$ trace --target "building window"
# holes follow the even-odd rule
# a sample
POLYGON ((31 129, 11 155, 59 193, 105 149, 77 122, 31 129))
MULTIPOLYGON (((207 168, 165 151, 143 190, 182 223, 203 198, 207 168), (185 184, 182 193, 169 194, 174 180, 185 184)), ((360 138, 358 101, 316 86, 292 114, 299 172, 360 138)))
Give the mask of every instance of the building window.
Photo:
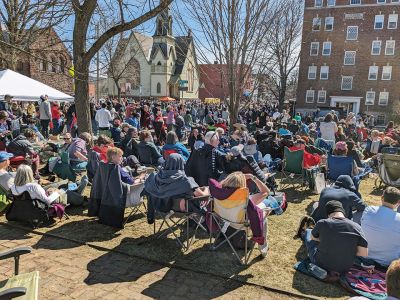
POLYGON ((356 52, 357 51, 345 51, 344 60, 344 65, 353 65, 355 64, 356 52))
POLYGON ((325 20, 325 31, 331 31, 333 30, 334 18, 335 17, 326 17, 325 20))
POLYGON ((310 51, 310 56, 318 56, 319 50, 319 42, 311 42, 310 51))
POLYGON ((386 0, 377 0, 377 3, 380 4, 386 3, 386 0))
POLYGON ((336 2, 335 4, 336 0, 327 0, 327 6, 335 6, 336 2))
POLYGON ((326 90, 319 90, 318 93, 317 103, 325 103, 326 101, 326 90))
POLYGON ((388 29, 397 29, 398 18, 398 14, 390 14, 388 17, 388 29))
POLYGON ((374 105, 376 93, 373 91, 368 91, 366 94, 365 105, 374 105))
POLYGON ((342 76, 341 89, 342 90, 352 90, 353 76, 342 76))
POLYGON ((318 66, 309 66, 308 73, 308 79, 312 79, 310 80, 316 79, 317 67, 318 66))
POLYGON ((385 51, 385 55, 394 55, 395 53, 395 40, 387 40, 386 42, 385 51))
POLYGON ((385 118, 386 120, 385 115, 378 115, 377 118, 376 125, 386 125, 385 118))
POLYGON ((392 68, 392 66, 383 66, 382 75, 382 80, 391 80, 392 68))
POLYGON ((156 90, 157 94, 161 94, 161 85, 162 84, 158 83, 157 84, 156 90))
POLYGON ((358 26, 348 26, 347 28, 347 32, 346 39, 349 40, 357 40, 358 38, 358 26))
POLYGON ((17 64, 16 68, 17 72, 23 72, 24 70, 24 65, 22 61, 18 60, 17 63, 17 64))
POLYGON ((323 80, 328 80, 329 76, 329 66, 321 66, 320 73, 320 79, 323 80))
POLYGON ((371 54, 372 55, 380 55, 381 49, 381 41, 379 40, 374 40, 376 41, 372 41, 371 54))
POLYGON ((379 68, 378 66, 370 66, 369 69, 368 80, 377 80, 378 76, 378 72, 379 68))
POLYGON ((389 92, 380 92, 379 96, 379 100, 378 105, 385 106, 388 104, 389 94, 389 92))
POLYGON ((313 103, 314 101, 314 97, 315 91, 313 90, 307 90, 306 93, 306 103, 313 103))
POLYGON ((189 92, 193 92, 194 78, 194 73, 193 69, 188 69, 187 74, 188 86, 188 90, 189 92))
POLYGON ((52 57, 51 60, 51 72, 56 73, 57 73, 58 69, 58 65, 56 60, 55 57, 52 57))
POLYGON ((375 15, 375 20, 374 29, 383 29, 384 25, 384 15, 375 15))
POLYGON ((327 56, 331 55, 331 51, 332 43, 329 41, 330 42, 326 41, 328 42, 323 42, 323 49, 322 54, 323 56, 327 56))
POLYGON ((350 0, 350 5, 360 5, 361 4, 361 0, 350 0))
POLYGON ((321 18, 317 17, 315 18, 313 18, 312 29, 314 31, 319 31, 321 26, 321 18))
POLYGON ((60 57, 60 69, 61 73, 64 73, 65 71, 65 61, 63 57, 60 57))
POLYGON ((39 70, 42 72, 47 72, 47 63, 45 58, 41 59, 39 61, 39 70))
POLYGON ((318 7, 322 7, 323 3, 323 0, 315 0, 315 5, 313 6, 318 7))

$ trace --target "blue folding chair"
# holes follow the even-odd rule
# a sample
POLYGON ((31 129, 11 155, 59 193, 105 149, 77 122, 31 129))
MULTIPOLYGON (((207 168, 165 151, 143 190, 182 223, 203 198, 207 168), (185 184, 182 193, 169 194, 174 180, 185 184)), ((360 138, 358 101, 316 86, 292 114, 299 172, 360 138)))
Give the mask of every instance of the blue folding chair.
POLYGON ((328 166, 327 179, 332 181, 336 181, 337 178, 341 175, 348 175, 352 178, 353 161, 353 157, 341 156, 329 155, 328 158, 327 163, 328 161, 328 166))

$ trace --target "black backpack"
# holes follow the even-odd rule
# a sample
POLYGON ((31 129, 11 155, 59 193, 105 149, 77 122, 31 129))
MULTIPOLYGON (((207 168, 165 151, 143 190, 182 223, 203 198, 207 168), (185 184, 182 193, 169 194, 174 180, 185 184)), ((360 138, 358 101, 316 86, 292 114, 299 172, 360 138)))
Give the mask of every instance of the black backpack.
POLYGON ((15 221, 29 226, 33 228, 42 227, 47 226, 53 222, 53 219, 49 216, 47 212, 48 208, 47 204, 39 200, 35 199, 31 199, 29 192, 25 191, 25 192, 17 196, 13 196, 13 200, 8 208, 6 212, 6 219, 9 221, 15 221))

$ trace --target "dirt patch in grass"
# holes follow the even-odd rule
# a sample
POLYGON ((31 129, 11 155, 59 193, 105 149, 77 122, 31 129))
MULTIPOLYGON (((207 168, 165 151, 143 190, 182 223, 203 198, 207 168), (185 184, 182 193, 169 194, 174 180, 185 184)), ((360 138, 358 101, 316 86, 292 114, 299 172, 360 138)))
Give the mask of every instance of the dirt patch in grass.
MULTIPOLYGON (((270 249, 268 255, 265 259, 260 258, 258 249, 253 250, 251 263, 246 267, 239 265, 227 246, 216 251, 210 251, 207 234, 200 234, 196 242, 188 252, 182 252, 173 239, 172 233, 157 240, 153 233, 153 226, 148 224, 145 217, 138 215, 128 222, 123 230, 119 230, 99 224, 96 219, 87 217, 87 208, 68 208, 70 219, 58 223, 51 228, 42 228, 37 230, 44 233, 48 233, 105 248, 178 266, 207 273, 236 278, 242 281, 316 297, 327 298, 347 299, 350 295, 339 286, 334 284, 326 284, 297 272, 293 269, 293 265, 299 260, 305 258, 305 251, 300 240, 293 239, 300 218, 305 214, 310 212, 313 202, 318 200, 318 195, 314 195, 308 191, 288 189, 286 191, 289 203, 289 207, 283 215, 269 217, 269 241, 270 249)), ((379 204, 382 191, 374 189, 374 179, 365 179, 361 185, 361 192, 365 201, 371 204, 379 204)), ((37 247, 52 249, 53 245, 38 241, 37 247)), ((3 216, 0 221, 5 221, 3 216)), ((161 224, 158 219, 157 225, 161 224)), ((179 234, 179 230, 175 231, 179 234)))

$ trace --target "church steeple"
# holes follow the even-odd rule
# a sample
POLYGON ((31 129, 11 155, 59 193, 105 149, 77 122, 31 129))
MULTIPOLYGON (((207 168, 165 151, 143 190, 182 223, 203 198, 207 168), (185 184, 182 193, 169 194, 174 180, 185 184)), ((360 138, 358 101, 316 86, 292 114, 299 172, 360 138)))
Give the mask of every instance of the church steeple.
POLYGON ((169 13, 170 8, 168 7, 162 11, 158 16, 156 20, 156 30, 154 36, 172 36, 172 17, 169 13))

